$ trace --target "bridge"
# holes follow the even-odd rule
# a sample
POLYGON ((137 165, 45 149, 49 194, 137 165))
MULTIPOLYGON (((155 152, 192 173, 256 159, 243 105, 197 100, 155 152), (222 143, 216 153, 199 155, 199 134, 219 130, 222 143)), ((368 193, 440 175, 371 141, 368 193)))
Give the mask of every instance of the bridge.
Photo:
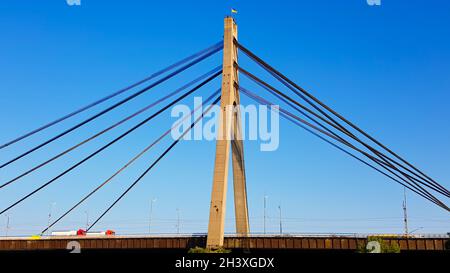
MULTIPOLYGON (((9 238, 0 240, 0 250, 65 249, 68 241, 77 240, 84 249, 149 248, 171 248, 186 249, 193 246, 205 246, 211 249, 224 248, 275 249, 322 249, 355 250, 362 243, 366 242, 367 238, 348 237, 344 236, 314 237, 299 236, 269 237, 252 235, 249 222, 245 166, 240 106, 240 96, 245 95, 260 105, 271 106, 277 105, 265 95, 274 97, 285 105, 270 108, 283 118, 384 176, 388 179, 448 212, 449 208, 441 198, 450 198, 449 190, 421 170, 324 103, 262 59, 238 41, 237 24, 231 16, 224 20, 224 39, 133 84, 1 145, 0 150, 12 147, 34 135, 140 86, 146 85, 125 98, 77 124, 1 164, 0 169, 10 167, 16 162, 43 148, 158 86, 223 50, 223 63, 172 92, 163 96, 142 109, 94 134, 88 138, 40 163, 7 181, 1 181, 0 190, 14 183, 72 152, 89 142, 156 107, 163 104, 157 111, 87 156, 31 191, 0 211, 1 216, 26 201, 101 153, 153 119, 217 78, 221 77, 221 87, 207 97, 202 106, 212 103, 202 112, 197 107, 189 115, 199 117, 153 161, 143 173, 136 179, 86 228, 88 232, 109 212, 182 141, 184 137, 216 104, 220 105, 219 125, 217 135, 208 229, 207 236, 173 237, 133 237, 127 236, 67 238, 63 237, 9 238), (236 234, 228 238, 224 233, 226 200, 229 167, 233 172, 233 180, 236 234), (289 91, 290 95, 259 77, 240 65, 238 61, 238 53, 243 53, 289 91), (258 86, 258 93, 240 85, 239 79, 242 75, 258 86)), ((113 180, 169 135, 173 127, 169 127, 164 133, 93 189, 42 230, 44 234, 113 180)), ((405 208, 405 237, 384 238, 389 243, 396 242, 404 250, 444 250, 446 238, 416 238, 408 234, 405 208)))
MULTIPOLYGON (((71 250, 75 241, 82 251, 123 251, 130 250, 177 251, 185 253, 193 248, 206 245, 207 241, 206 235, 184 235, 172 236, 124 236, 102 237, 84 237, 72 238, 55 236, 36 240, 31 238, 16 238, 0 239, 0 251, 14 251, 18 252, 37 251, 64 251, 71 250)), ((335 235, 307 235, 276 236, 260 235, 253 235, 248 237, 225 236, 223 247, 233 251, 261 252, 268 251, 315 251, 354 252, 365 248, 368 242, 367 236, 335 235)), ((450 240, 439 236, 430 236, 426 238, 404 237, 395 237, 391 236, 383 238, 387 244, 399 246, 402 252, 442 251, 448 249, 450 240)))

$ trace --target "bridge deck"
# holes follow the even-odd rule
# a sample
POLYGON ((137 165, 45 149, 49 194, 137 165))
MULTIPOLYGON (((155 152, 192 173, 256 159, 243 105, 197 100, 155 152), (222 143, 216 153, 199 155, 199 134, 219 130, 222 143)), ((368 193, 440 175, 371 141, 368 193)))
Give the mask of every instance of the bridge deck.
MULTIPOLYGON (((6 238, 0 239, 0 251, 26 251, 49 250, 65 250, 69 242, 74 241, 78 241, 82 249, 89 250, 128 249, 187 249, 198 246, 203 247, 206 245, 206 236, 153 237, 147 236, 138 237, 122 236, 94 237, 72 236, 74 237, 51 237, 38 239, 26 238, 6 238)), ((247 249, 306 250, 356 250, 358 246, 367 244, 367 239, 363 238, 347 237, 266 237, 250 237, 246 238, 238 237, 226 237, 224 243, 224 247, 228 249, 247 249)), ((445 245, 449 243, 447 238, 384 238, 389 244, 396 243, 400 246, 402 251, 438 251, 445 250, 445 245)))

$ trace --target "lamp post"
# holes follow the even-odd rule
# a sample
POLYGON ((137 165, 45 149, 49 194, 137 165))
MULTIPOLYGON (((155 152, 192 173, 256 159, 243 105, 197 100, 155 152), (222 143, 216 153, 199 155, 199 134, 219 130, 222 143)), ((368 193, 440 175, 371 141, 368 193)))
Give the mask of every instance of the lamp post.
POLYGON ((267 207, 267 201, 268 197, 266 194, 264 197, 264 215, 263 224, 264 234, 266 234, 266 225, 267 211, 266 213, 267 207))
POLYGON ((181 233, 180 232, 180 209, 178 208, 176 209, 177 213, 177 234, 181 233))
POLYGON ((85 213, 86 215, 86 230, 88 230, 89 226, 89 213, 86 209, 85 213))
POLYGON ((5 237, 8 237, 9 230, 10 216, 8 213, 6 216, 7 217, 6 226, 5 233, 5 237))
MULTIPOLYGON (((46 227, 50 228, 52 213, 53 209, 56 204, 56 202, 52 202, 49 207, 48 222, 48 226, 46 227)), ((49 229, 48 232, 50 232, 49 229)))
POLYGON ((282 212, 281 205, 278 206, 279 212, 279 230, 281 236, 282 234, 282 212))
POLYGON ((153 203, 157 201, 156 200, 158 199, 154 198, 150 200, 150 204, 149 219, 149 224, 148 231, 149 235, 151 233, 151 229, 152 215, 153 207, 153 203))
POLYGON ((404 232, 407 237, 409 233, 408 230, 408 224, 407 207, 406 190, 406 188, 404 188, 404 195, 403 208, 404 224, 404 232))

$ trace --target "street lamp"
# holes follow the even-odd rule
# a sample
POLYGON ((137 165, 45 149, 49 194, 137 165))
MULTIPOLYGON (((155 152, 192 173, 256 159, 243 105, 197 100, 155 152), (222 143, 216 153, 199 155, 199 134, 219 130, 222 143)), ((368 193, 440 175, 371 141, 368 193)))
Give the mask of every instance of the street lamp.
POLYGON ((86 215, 86 230, 88 230, 89 226, 89 213, 86 209, 85 213, 86 215))
POLYGON ((50 228, 52 213, 53 209, 56 204, 56 202, 52 202, 49 207, 48 222, 48 226, 46 227, 50 228))
POLYGON ((282 212, 281 205, 278 206, 279 212, 279 230, 281 236, 282 234, 282 212))
POLYGON ((403 218, 404 224, 404 232, 406 236, 409 234, 408 229, 408 224, 407 207, 407 201, 406 192, 406 188, 404 188, 404 193, 403 208, 403 212, 404 220, 403 218))
POLYGON ((157 201, 157 200, 158 199, 154 198, 150 200, 150 205, 149 220, 149 226, 148 231, 150 235, 151 229, 152 215, 153 207, 153 203, 157 201))
POLYGON ((263 222, 264 220, 263 226, 264 230, 264 234, 266 234, 266 223, 267 211, 266 213, 267 207, 267 201, 268 197, 266 194, 264 197, 264 217, 263 222))
POLYGON ((181 233, 180 232, 180 209, 178 208, 176 209, 177 213, 177 234, 181 233))
POLYGON ((10 219, 10 215, 8 214, 5 216, 7 217, 6 226, 5 233, 5 237, 8 237, 9 227, 10 219))

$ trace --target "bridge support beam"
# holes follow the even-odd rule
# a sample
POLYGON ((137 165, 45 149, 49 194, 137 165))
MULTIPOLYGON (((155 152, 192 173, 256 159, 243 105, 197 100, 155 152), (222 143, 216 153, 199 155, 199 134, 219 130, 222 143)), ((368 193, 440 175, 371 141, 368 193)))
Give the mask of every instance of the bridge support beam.
POLYGON ((230 151, 232 154, 232 163, 233 173, 236 225, 236 231, 239 236, 248 236, 249 228, 247 200, 245 170, 242 135, 241 120, 241 114, 239 108, 240 103, 238 85, 239 81, 238 76, 237 63, 238 59, 237 48, 234 42, 237 38, 237 26, 233 18, 227 17, 224 22, 225 27, 224 32, 223 67, 220 120, 217 139, 213 183, 211 198, 207 243, 207 247, 213 249, 222 247, 224 242, 224 233, 226 202, 227 187, 230 156, 230 151))

